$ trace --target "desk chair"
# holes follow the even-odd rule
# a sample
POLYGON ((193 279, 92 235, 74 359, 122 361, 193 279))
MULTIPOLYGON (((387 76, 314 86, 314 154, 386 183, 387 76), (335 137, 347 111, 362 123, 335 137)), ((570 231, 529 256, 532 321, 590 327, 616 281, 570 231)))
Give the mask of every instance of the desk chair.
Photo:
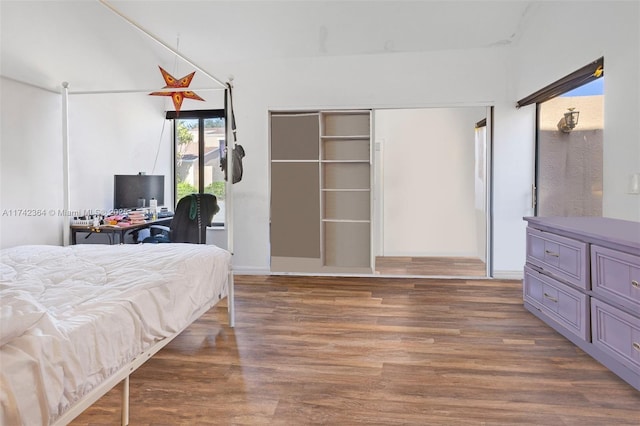
POLYGON ((206 228, 211 225, 214 215, 220 210, 215 196, 211 194, 191 194, 180 199, 177 206, 169 227, 158 225, 153 225, 150 227, 152 235, 144 240, 143 243, 183 243, 206 244, 206 228))

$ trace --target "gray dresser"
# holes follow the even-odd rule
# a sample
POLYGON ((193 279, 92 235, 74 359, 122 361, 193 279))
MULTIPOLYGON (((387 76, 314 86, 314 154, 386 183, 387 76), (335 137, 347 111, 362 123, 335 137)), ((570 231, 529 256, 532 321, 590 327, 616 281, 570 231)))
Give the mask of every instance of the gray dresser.
POLYGON ((524 217, 528 223, 523 288, 524 307, 634 387, 640 391, 640 223, 609 218, 593 217, 524 217))

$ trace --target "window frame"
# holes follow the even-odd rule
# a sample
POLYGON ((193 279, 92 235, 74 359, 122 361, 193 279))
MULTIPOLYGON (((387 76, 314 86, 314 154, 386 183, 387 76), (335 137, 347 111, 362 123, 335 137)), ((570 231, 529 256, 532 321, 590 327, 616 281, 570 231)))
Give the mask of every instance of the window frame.
MULTIPOLYGON (((174 209, 178 202, 176 167, 177 144, 178 132, 177 120, 194 119, 198 119, 198 173, 197 192, 203 194, 205 189, 205 121, 209 119, 223 119, 225 132, 225 147, 226 145, 226 137, 227 119, 225 109, 207 109, 209 110, 173 111, 166 111, 166 119, 172 120, 173 127, 172 148, 173 189, 172 189, 174 204, 174 209)), ((224 219, 216 221, 216 225, 224 225, 224 219)))
POLYGON ((600 58, 579 69, 520 100, 516 104, 516 108, 533 104, 539 104, 556 97, 562 94, 600 78, 604 75, 604 57, 600 58))
POLYGON ((539 211, 540 187, 539 182, 540 166, 540 112, 541 104, 572 90, 604 77, 604 57, 601 57, 596 60, 520 100, 516 104, 516 108, 533 104, 535 104, 536 109, 535 114, 535 120, 536 126, 534 146, 534 178, 532 188, 532 201, 533 215, 538 216, 539 211))

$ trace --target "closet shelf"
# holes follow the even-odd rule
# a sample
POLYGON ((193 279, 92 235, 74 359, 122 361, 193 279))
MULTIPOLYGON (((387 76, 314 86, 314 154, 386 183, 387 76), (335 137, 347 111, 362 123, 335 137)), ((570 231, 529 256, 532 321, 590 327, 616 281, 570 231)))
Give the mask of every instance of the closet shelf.
POLYGON ((348 219, 340 219, 324 218, 323 217, 322 222, 329 223, 370 223, 370 220, 348 219))
POLYGON ((322 188, 323 193, 324 192, 370 192, 370 188, 322 188))
POLYGON ((323 135, 320 139, 327 140, 367 140, 369 139, 369 135, 342 135, 344 136, 336 135, 323 135))
POLYGON ((318 159, 309 160, 299 159, 272 159, 271 162, 274 163, 319 163, 318 159))
POLYGON ((349 160, 321 160, 322 163, 363 163, 368 164, 370 163, 369 159, 351 159, 349 160))

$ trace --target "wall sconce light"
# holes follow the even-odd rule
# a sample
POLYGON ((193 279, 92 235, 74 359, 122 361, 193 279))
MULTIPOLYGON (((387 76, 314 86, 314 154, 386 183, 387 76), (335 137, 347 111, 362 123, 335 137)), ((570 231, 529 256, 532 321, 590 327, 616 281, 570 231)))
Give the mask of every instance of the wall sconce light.
POLYGON ((568 108, 568 112, 565 113, 563 118, 559 121, 557 126, 559 130, 565 133, 569 133, 575 128, 578 123, 579 111, 575 111, 575 108, 568 108))

